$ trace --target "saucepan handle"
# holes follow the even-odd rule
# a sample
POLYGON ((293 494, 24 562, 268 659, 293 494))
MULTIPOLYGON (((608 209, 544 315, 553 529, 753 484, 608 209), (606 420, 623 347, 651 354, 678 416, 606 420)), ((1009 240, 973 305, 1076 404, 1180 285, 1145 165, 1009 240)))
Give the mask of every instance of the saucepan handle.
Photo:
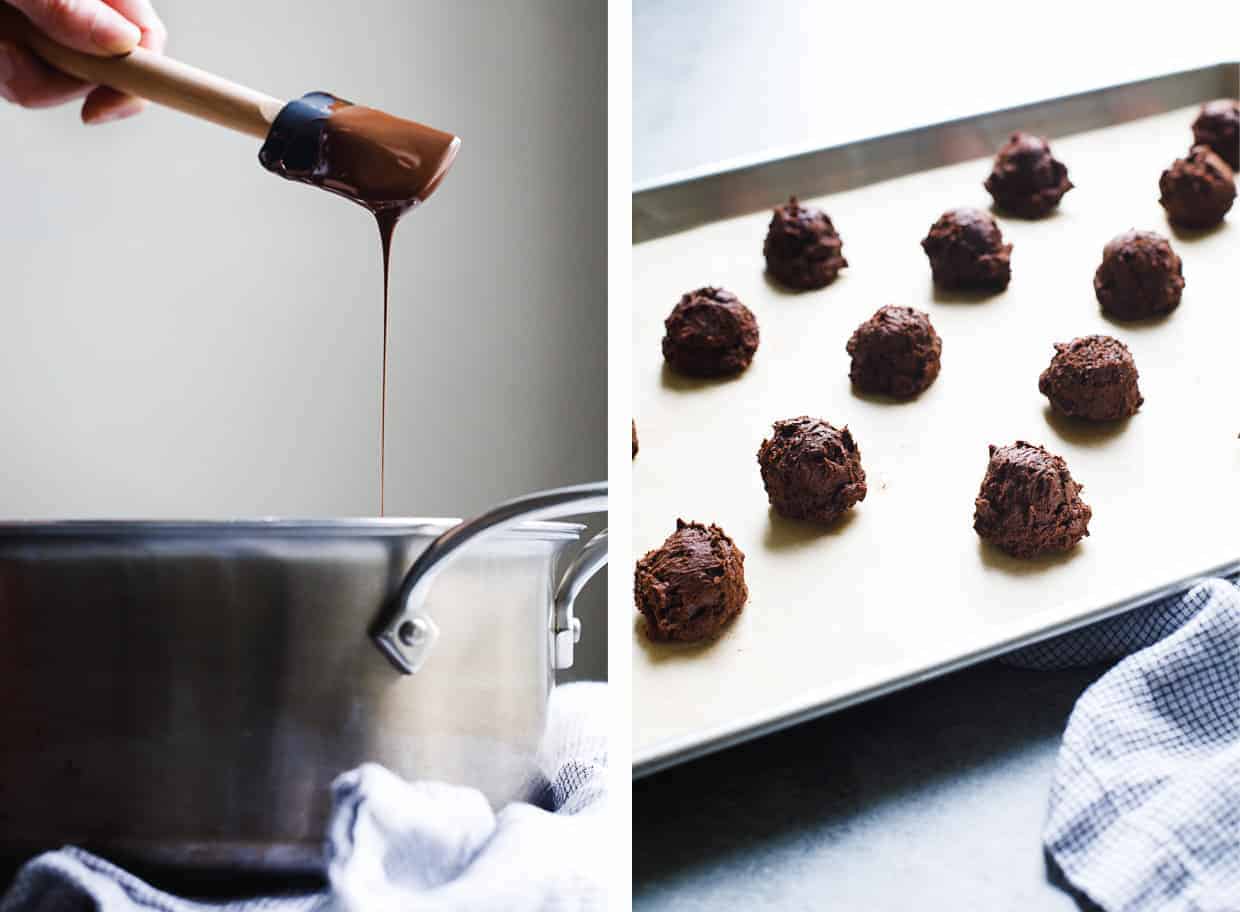
POLYGON ((581 638, 581 622, 574 614, 574 606, 577 598, 590 579, 608 563, 608 531, 604 529, 591 539, 580 552, 564 573, 554 598, 553 629, 553 655, 554 667, 559 670, 571 668, 574 660, 574 646, 581 638))
MULTIPOLYGON (((463 522, 439 536, 420 554, 407 574, 395 599, 381 612, 370 632, 378 647, 401 673, 415 674, 425 661, 438 635, 438 628, 424 609, 426 598, 436 576, 474 538, 524 522, 555 519, 566 516, 606 511, 608 486, 605 481, 538 492, 508 501, 473 519, 463 522)), ((559 631, 562 601, 567 632, 574 636, 573 601, 585 583, 605 562, 605 536, 599 546, 597 536, 587 546, 566 572, 556 595, 556 643, 562 642, 559 631)), ((557 644, 557 668, 560 648, 557 644)), ((566 655, 571 663, 570 647, 566 655)))

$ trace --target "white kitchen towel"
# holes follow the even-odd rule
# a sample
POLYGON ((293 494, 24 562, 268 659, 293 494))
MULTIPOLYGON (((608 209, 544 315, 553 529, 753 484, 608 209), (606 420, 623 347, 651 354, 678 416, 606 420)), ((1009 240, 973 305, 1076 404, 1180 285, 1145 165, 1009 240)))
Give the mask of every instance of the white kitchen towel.
POLYGON ((607 721, 611 716, 605 684, 577 683, 555 689, 539 765, 547 777, 546 802, 553 810, 514 802, 495 815, 482 795, 475 790, 433 782, 406 782, 379 766, 367 765, 340 776, 333 786, 333 809, 326 838, 328 886, 322 893, 259 897, 223 903, 191 901, 162 892, 92 854, 69 847, 37 857, 24 866, 0 903, 0 912, 308 912, 488 912, 591 912, 605 908, 608 871, 607 721))
POLYGON ((1107 912, 1238 912, 1240 908, 1240 589, 1221 579, 1208 581, 1166 604, 1164 620, 1148 616, 1140 622, 1152 635, 1179 622, 1179 628, 1111 668, 1081 696, 1070 717, 1058 757, 1043 838, 1047 851, 1070 884, 1107 912))

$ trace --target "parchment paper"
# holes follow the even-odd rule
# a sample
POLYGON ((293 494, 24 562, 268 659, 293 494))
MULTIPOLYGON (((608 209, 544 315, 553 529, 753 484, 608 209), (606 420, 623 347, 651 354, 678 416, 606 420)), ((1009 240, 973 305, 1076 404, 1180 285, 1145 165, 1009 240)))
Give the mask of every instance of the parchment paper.
POLYGON ((1014 244, 1012 285, 1004 294, 980 299, 937 293, 919 242, 942 211, 959 206, 989 207, 986 158, 811 201, 827 210, 840 232, 850 267, 824 291, 789 294, 766 280, 761 252, 769 211, 732 219, 634 247, 634 409, 642 449, 634 464, 634 554, 659 546, 679 517, 720 524, 745 553, 750 600, 742 615, 718 641, 705 646, 652 645, 634 620, 634 751, 638 763, 817 706, 839 703, 1011 639, 1058 628, 1166 584, 1240 557, 1240 208, 1214 232, 1176 235, 1157 203, 1159 174, 1190 145, 1195 107, 1051 142, 1075 184, 1054 216, 1033 222, 998 216, 1005 239, 1014 244), (972 529, 973 504, 987 463, 987 446, 1018 439, 1042 444, 1065 458, 1094 512, 1089 538, 1067 556, 1020 562, 982 545, 972 529), (804 413, 850 427, 861 448, 870 493, 847 518, 826 529, 782 519, 769 510, 755 455, 774 420, 804 413), (1124 426, 1095 428, 1053 418, 1036 384, 1057 342, 1092 333, 1114 334, 1133 350, 1146 403, 1124 426), (660 350, 664 319, 683 292, 711 283, 731 289, 756 313, 762 335, 752 368, 731 382, 693 382, 665 372, 660 350), (845 343, 855 327, 885 303, 927 310, 943 341, 942 375, 920 399, 900 404, 857 396, 850 387, 845 343), (1100 313, 1091 280, 1109 238, 1134 226, 1166 235, 1183 260, 1186 286, 1180 309, 1154 324, 1114 324, 1100 313))

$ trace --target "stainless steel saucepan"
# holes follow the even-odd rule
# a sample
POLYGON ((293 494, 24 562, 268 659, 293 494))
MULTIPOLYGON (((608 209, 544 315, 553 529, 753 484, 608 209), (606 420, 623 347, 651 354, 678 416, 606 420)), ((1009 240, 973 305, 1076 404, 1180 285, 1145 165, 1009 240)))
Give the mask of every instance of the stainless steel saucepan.
POLYGON ((592 539, 562 573, 559 560, 579 539, 583 526, 544 520, 606 510, 605 482, 544 492, 509 502, 470 522, 420 519, 306 521, 14 523, 0 526, 0 854, 13 856, 70 843, 150 864, 277 871, 317 871, 332 778, 364 761, 377 762, 408 778, 431 778, 477 787, 496 805, 529 797, 546 782, 535 760, 555 669, 569 666, 580 629, 571 606, 588 579, 606 562, 606 532, 592 539))

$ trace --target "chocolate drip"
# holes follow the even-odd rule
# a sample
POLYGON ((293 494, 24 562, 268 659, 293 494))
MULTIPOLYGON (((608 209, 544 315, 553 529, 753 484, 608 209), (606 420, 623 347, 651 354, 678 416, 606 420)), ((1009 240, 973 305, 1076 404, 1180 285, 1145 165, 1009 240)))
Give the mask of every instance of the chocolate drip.
POLYGON ((287 104, 277 117, 258 157, 264 168, 287 179, 320 187, 365 207, 375 216, 381 239, 384 287, 380 441, 380 515, 384 514, 386 411, 389 311, 389 267, 392 236, 399 218, 432 195, 453 163, 460 141, 454 135, 315 91, 287 104))
POLYGON ((389 285, 391 240, 400 215, 391 210, 376 213, 376 217, 381 239, 383 270, 383 303, 381 385, 380 446, 380 469, 379 476, 380 498, 380 516, 385 515, 385 486, 386 424, 386 400, 388 357, 389 323, 389 285))

